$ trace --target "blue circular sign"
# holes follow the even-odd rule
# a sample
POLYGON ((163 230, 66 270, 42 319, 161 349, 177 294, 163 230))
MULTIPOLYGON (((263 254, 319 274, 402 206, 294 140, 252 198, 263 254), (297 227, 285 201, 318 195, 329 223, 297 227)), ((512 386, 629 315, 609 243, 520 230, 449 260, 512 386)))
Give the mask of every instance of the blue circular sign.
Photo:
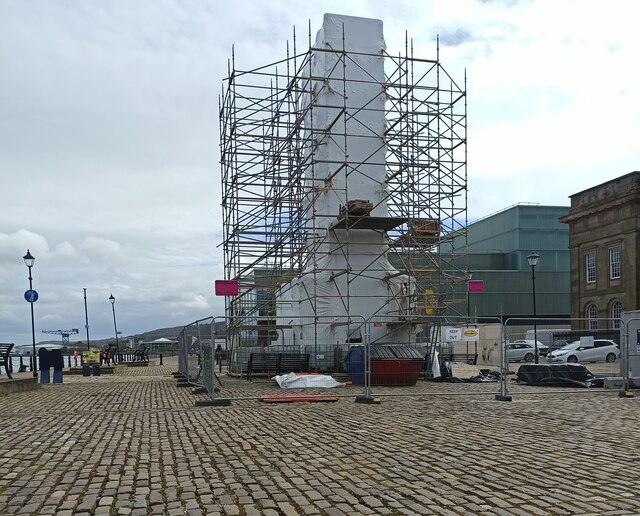
POLYGON ((38 299, 38 294, 35 290, 29 289, 31 290, 27 290, 24 294, 24 297, 26 301, 32 303, 37 301, 38 299))

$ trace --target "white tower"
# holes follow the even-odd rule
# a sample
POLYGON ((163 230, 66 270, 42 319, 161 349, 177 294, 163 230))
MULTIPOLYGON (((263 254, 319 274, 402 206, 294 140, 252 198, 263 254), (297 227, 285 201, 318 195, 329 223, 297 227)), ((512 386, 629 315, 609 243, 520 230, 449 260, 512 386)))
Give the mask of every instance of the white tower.
POLYGON ((313 338, 325 343, 341 343, 362 339, 362 321, 378 315, 385 322, 373 340, 380 343, 408 343, 412 328, 405 325, 402 331, 391 328, 399 319, 407 317, 414 288, 409 276, 400 273, 387 261, 387 231, 406 222, 407 218, 389 217, 387 206, 388 191, 385 176, 386 145, 385 140, 384 41, 381 20, 325 14, 322 29, 318 32, 311 59, 311 78, 305 85, 301 105, 303 116, 303 131, 308 132, 313 143, 307 150, 305 158, 314 164, 305 174, 306 194, 302 208, 306 216, 307 248, 310 254, 301 275, 282 287, 277 304, 280 324, 294 323, 305 328, 297 332, 297 340, 307 341, 313 338), (312 316, 335 322, 314 327, 308 324, 312 316))
POLYGON ((225 279, 238 281, 239 294, 226 299, 229 342, 239 347, 343 345, 365 339, 363 321, 371 320, 370 343, 405 344, 414 342, 418 329, 414 316, 429 314, 436 303, 441 314, 460 315, 467 307, 465 290, 468 268, 464 254, 454 251, 454 241, 465 234, 467 190, 466 163, 466 93, 435 59, 414 58, 412 42, 407 38, 403 52, 386 53, 381 20, 327 14, 313 44, 309 35, 309 50, 300 52, 295 36, 285 58, 249 71, 238 68, 233 55, 220 99, 221 165, 225 279))

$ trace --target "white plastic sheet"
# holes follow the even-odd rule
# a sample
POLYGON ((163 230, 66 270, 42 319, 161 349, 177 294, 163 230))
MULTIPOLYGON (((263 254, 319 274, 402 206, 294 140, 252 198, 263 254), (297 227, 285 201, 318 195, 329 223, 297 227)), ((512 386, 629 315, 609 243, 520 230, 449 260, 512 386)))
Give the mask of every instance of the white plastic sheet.
POLYGON ((431 359, 432 371, 432 378, 439 378, 441 375, 441 373, 439 361, 439 355, 438 351, 434 349, 432 355, 431 359))
POLYGON ((331 388, 345 385, 346 384, 338 382, 330 376, 317 374, 309 375, 299 375, 292 372, 287 374, 275 376, 271 378, 276 381, 281 388, 331 388))

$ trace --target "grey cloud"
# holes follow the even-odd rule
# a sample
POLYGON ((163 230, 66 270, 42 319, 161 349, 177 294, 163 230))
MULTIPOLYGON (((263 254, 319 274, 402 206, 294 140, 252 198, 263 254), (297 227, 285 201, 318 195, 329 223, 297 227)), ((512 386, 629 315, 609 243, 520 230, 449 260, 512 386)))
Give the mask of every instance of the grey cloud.
POLYGON ((529 5, 531 4, 533 0, 474 0, 483 4, 493 4, 509 8, 529 5))
POLYGON ((451 46, 455 47, 463 44, 474 39, 472 34, 467 30, 462 28, 458 28, 453 31, 443 31, 438 33, 440 44, 447 46, 451 46))

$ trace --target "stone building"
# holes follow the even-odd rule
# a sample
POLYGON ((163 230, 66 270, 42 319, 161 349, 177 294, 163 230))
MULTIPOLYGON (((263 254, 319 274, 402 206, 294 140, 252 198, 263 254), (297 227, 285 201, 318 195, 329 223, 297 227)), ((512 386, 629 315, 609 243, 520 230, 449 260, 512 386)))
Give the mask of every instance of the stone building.
POLYGON ((620 313, 640 309, 639 295, 640 285, 640 172, 635 171, 620 177, 606 182, 570 196, 571 202, 569 213, 559 219, 569 226, 571 318, 585 319, 581 326, 586 329, 618 328, 620 313))

